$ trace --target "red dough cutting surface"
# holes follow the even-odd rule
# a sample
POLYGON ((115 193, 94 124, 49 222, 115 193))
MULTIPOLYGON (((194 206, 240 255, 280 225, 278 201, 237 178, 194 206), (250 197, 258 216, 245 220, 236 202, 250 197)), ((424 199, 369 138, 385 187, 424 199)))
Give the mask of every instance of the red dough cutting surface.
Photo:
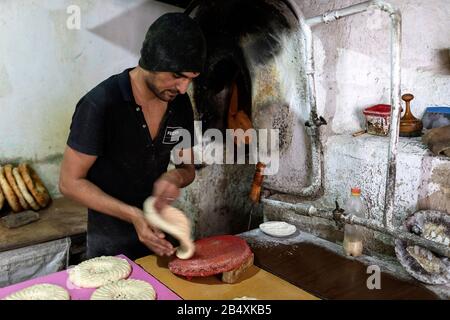
POLYGON ((221 235, 202 239, 195 242, 195 254, 191 259, 183 260, 176 258, 169 263, 169 268, 172 273, 188 277, 205 277, 233 270, 241 266, 249 257, 253 255, 246 241, 236 236, 230 235, 221 235))

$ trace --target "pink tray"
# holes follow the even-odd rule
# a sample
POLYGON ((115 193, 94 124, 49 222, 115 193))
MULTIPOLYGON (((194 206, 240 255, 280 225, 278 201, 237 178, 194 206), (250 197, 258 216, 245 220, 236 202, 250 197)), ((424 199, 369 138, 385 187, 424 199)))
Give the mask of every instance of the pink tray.
MULTIPOLYGON (((65 270, 60 272, 41 277, 23 282, 0 289, 0 300, 12 293, 30 286, 33 285, 43 283, 48 283, 62 286, 68 290, 72 300, 89 300, 95 289, 90 289, 78 288, 69 281, 67 271, 65 270)), ((156 300, 182 300, 181 298, 145 271, 139 266, 124 255, 119 255, 119 257, 126 259, 130 264, 132 268, 132 272, 128 278, 131 279, 136 279, 145 281, 151 284, 154 288, 157 295, 156 300)))

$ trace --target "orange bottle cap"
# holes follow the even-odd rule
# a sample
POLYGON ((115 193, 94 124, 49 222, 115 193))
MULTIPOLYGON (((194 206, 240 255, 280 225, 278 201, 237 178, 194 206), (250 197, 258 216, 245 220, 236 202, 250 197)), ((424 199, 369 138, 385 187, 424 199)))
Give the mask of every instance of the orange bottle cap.
POLYGON ((358 195, 361 194, 361 189, 359 188, 351 188, 351 193, 354 194, 358 195))

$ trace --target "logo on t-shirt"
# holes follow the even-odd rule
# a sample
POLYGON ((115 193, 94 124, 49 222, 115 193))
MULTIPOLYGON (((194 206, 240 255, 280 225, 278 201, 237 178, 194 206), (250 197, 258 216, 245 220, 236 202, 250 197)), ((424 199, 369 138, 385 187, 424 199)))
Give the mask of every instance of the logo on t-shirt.
POLYGON ((179 142, 181 135, 181 131, 182 127, 168 127, 170 126, 166 127, 166 128, 163 140, 163 144, 175 144, 179 142))

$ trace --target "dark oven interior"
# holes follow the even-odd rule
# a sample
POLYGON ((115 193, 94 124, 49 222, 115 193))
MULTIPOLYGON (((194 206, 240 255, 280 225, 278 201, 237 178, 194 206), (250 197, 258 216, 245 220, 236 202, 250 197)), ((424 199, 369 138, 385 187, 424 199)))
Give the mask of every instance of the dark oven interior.
POLYGON ((297 25, 296 18, 287 2, 272 0, 209 0, 207 1, 193 1, 185 12, 191 15, 199 22, 207 40, 208 52, 207 69, 196 80, 194 84, 194 97, 196 109, 202 122, 204 132, 207 128, 228 129, 247 129, 252 128, 252 74, 246 62, 250 59, 258 65, 264 65, 281 51, 281 44, 277 35, 293 28, 297 25))

